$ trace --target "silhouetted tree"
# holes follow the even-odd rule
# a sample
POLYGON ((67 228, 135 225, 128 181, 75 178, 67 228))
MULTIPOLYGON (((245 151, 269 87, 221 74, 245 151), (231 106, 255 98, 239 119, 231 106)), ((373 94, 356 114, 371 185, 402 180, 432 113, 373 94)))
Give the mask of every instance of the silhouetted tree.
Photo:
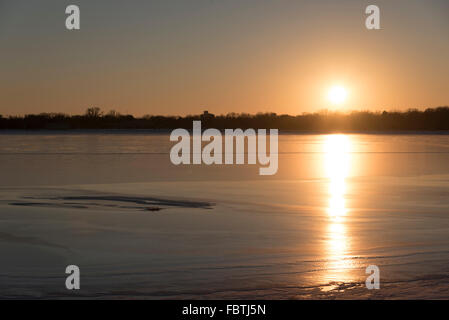
POLYGON ((97 107, 92 107, 87 109, 85 115, 90 118, 99 118, 102 114, 101 109, 97 107))

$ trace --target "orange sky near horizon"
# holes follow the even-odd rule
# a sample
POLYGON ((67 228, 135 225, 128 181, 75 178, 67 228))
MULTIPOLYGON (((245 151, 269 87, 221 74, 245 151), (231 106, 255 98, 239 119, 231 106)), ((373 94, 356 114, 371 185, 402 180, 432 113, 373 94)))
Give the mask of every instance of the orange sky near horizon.
POLYGON ((356 0, 281 1, 251 0, 208 1, 204 0, 128 3, 117 1, 77 1, 81 9, 81 31, 65 31, 65 2, 46 0, 37 3, 19 0, 0 2, 0 60, 2 64, 0 75, 0 115, 19 115, 45 112, 82 113, 90 106, 140 116, 146 114, 176 115, 197 114, 205 110, 217 114, 233 112, 273 112, 292 115, 323 110, 401 110, 449 105, 449 2, 442 0, 421 1, 417 0, 375 1, 381 9, 381 30, 366 30, 364 11, 369 2, 356 0), (330 87, 340 85, 347 90, 347 99, 339 106, 332 105, 327 97, 330 87))

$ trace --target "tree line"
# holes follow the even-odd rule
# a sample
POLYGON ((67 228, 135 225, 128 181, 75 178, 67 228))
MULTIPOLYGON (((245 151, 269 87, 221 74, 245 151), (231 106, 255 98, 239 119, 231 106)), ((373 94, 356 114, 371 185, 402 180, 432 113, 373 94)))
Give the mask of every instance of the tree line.
POLYGON ((169 130, 177 128, 191 129, 193 120, 201 120, 203 128, 231 129, 240 128, 244 129, 251 128, 279 129, 283 131, 322 132, 370 132, 405 131, 430 131, 449 130, 449 107, 446 106, 422 110, 412 109, 405 111, 385 112, 355 111, 348 113, 324 111, 315 113, 307 113, 295 116, 287 115, 279 115, 275 113, 260 113, 256 114, 236 113, 215 116, 206 112, 199 115, 175 116, 166 116, 148 115, 141 117, 135 117, 131 115, 123 115, 114 111, 104 113, 98 108, 90 108, 82 115, 69 115, 61 113, 46 113, 4 117, 0 116, 0 129, 47 130, 96 129, 154 129, 169 130))

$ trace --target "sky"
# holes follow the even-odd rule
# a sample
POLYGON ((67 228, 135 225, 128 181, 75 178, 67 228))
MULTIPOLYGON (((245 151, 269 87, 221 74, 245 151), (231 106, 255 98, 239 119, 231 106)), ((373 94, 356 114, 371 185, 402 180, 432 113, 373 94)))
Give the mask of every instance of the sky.
POLYGON ((0 115, 20 115, 45 112, 81 113, 93 106, 139 116, 148 114, 173 115, 199 114, 205 109, 214 114, 271 112, 294 115, 323 110, 401 110, 449 105, 449 1, 445 0, 209 0, 129 0, 69 0, 0 0, 0 115), (81 13, 81 29, 69 31, 65 27, 65 7, 71 4, 79 5, 81 13), (365 26, 365 9, 370 3, 380 7, 380 30, 368 30, 365 26), (332 104, 326 95, 334 85, 342 86, 347 91, 347 99, 339 105, 332 104))

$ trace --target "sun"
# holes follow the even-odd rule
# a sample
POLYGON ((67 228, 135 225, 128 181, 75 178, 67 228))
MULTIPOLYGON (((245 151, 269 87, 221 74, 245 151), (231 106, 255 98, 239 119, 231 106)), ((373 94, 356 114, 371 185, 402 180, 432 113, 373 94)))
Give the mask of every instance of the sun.
POLYGON ((347 95, 347 91, 344 87, 335 85, 337 86, 330 87, 328 94, 328 98, 331 103, 335 105, 339 105, 346 101, 347 95))

